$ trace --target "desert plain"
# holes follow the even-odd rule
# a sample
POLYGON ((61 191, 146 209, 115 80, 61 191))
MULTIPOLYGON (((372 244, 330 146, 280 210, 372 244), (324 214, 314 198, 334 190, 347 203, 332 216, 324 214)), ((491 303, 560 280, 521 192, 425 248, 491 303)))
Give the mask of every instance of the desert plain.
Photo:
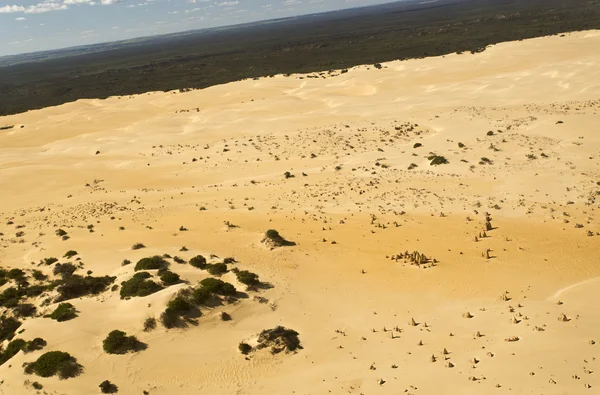
MULTIPOLYGON (((114 283, 104 291, 71 300, 78 317, 62 322, 45 317, 58 306, 56 288, 22 300, 37 307, 34 314, 23 318, 13 338, 46 340, 43 350, 17 353, 0 366, 0 394, 97 394, 101 381, 110 380, 122 394, 545 394, 594 394, 600 387, 600 31, 584 31, 489 46, 485 51, 361 66, 306 75, 282 75, 242 81, 200 90, 161 92, 102 100, 86 100, 0 118, 0 224, 0 264, 5 270, 22 269, 29 284, 43 283, 31 276, 35 269, 52 281, 56 264, 75 263, 78 276, 115 276, 114 283), (187 262, 199 254, 212 263, 227 262, 227 272, 218 277, 236 286, 237 296, 197 307, 201 313, 180 327, 166 329, 158 318, 174 295, 213 275, 187 262), (146 296, 120 297, 120 286, 133 276, 137 260, 162 255, 182 281, 146 296), (22 366, 48 351, 68 351, 84 369, 77 377, 62 380, 25 374, 22 366), (273 354, 268 348, 241 354, 239 343, 255 344, 257 333, 279 325, 297 331, 302 348, 273 354), (139 351, 114 356, 103 351, 103 338, 117 328, 147 345, 139 351), (238 269, 257 273, 262 284, 248 289, 235 276, 238 269), (262 241, 270 228, 294 244, 273 248, 262 241), (155 330, 143 330, 146 318, 158 319, 155 330)), ((5 318, 16 314, 12 308, 2 308, 5 318)), ((8 279, 0 291, 16 286, 8 279)), ((156 269, 147 271, 159 282, 156 269)))

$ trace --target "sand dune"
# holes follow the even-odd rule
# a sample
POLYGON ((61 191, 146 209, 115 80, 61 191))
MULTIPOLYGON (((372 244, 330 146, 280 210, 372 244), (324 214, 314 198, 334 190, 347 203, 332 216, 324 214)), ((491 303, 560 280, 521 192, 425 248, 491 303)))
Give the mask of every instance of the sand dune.
MULTIPOLYGON (((0 262, 5 269, 24 268, 30 285, 43 283, 31 277, 33 268, 57 280, 53 267, 39 262, 48 257, 81 265, 74 274, 115 277, 116 289, 68 301, 79 311, 78 317, 62 323, 42 316, 55 310, 57 289, 21 301, 37 305, 37 316, 24 318, 15 338, 47 340, 43 351, 19 352, 0 367, 0 394, 35 393, 32 382, 43 384, 42 394, 94 394, 103 380, 111 380, 123 394, 267 394, 483 394, 594 394, 600 387, 599 343, 600 209, 600 32, 590 31, 495 45, 478 54, 457 54, 335 71, 248 80, 196 91, 157 93, 78 102, 1 118, 0 125, 16 125, 0 132, 1 225, 0 262), (168 302, 180 291, 214 275, 185 263, 168 262, 183 281, 145 297, 119 298, 121 283, 132 278, 137 260, 164 253, 187 261, 199 254, 216 263, 235 256, 220 279, 236 286, 238 296, 198 307, 203 314, 185 328, 143 330, 144 319, 160 316, 168 302), (82 375, 64 380, 26 375, 22 366, 48 351, 68 351, 84 368, 82 375), (242 356, 237 347, 242 340, 256 346, 259 332, 281 325, 298 331, 302 350, 273 355, 265 348, 242 356), (106 354, 101 341, 115 328, 136 336, 148 348, 123 355, 106 354), (267 229, 274 229, 296 245, 270 249, 261 242, 267 229), (233 272, 234 268, 258 273, 264 286, 248 291, 233 272), (66 241, 54 234, 59 228, 67 232, 66 241), (79 252, 74 258, 63 258, 70 249, 79 252), (220 313, 227 312, 233 319, 223 322, 220 313), (415 265, 414 251, 425 256, 415 265), (143 243, 145 248, 131 250, 135 243, 143 243)), ((16 286, 9 280, 0 291, 16 286)))

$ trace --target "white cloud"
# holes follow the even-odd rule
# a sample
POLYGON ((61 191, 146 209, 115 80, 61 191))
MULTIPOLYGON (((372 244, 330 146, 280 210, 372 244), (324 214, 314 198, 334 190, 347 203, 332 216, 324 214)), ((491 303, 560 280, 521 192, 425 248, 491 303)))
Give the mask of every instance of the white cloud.
POLYGON ((63 0, 63 4, 67 5, 71 5, 88 4, 93 5, 96 3, 92 0, 63 0))
POLYGON ((44 1, 44 2, 34 5, 28 7, 24 12, 26 13, 35 14, 68 9, 67 5, 60 3, 57 1, 44 1))
POLYGON ((23 21, 27 19, 23 17, 22 17, 18 17, 14 19, 17 21, 23 21))
POLYGON ((217 2, 213 3, 218 6, 231 6, 239 4, 239 1, 235 0, 237 1, 226 1, 219 3, 215 3, 217 2))
POLYGON ((0 7, 0 13, 12 13, 21 12, 25 11, 25 7, 17 5, 6 5, 8 6, 4 6, 0 7))

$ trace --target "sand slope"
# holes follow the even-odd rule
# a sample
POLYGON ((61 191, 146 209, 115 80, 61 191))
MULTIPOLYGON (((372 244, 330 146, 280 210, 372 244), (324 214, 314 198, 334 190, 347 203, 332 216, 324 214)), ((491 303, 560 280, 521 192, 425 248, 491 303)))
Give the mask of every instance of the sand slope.
MULTIPOLYGON (((600 310, 598 306, 600 275, 600 31, 591 31, 496 45, 481 53, 386 63, 380 71, 372 66, 307 75, 282 76, 237 82, 200 91, 156 93, 103 100, 86 100, 0 119, 15 128, 0 131, 0 233, 0 264, 6 268, 40 269, 52 277, 52 267, 37 264, 45 257, 62 257, 67 250, 77 250, 85 267, 76 273, 117 276, 117 284, 133 275, 133 265, 121 266, 121 262, 163 253, 188 259, 196 255, 237 258, 238 263, 229 266, 253 271, 272 286, 249 292, 234 303, 202 308, 203 316, 187 329, 142 331, 143 319, 159 316, 169 299, 186 284, 174 285, 147 297, 120 300, 118 290, 71 301, 81 313, 74 321, 58 322, 42 317, 25 319, 18 338, 42 337, 49 343, 43 351, 20 353, 0 367, 0 394, 35 393, 28 382, 38 381, 52 394, 99 394, 98 384, 106 378, 118 385, 119 393, 182 394, 401 394, 573 394, 598 392, 600 310), (239 342, 278 324, 298 330, 304 349, 295 354, 274 355, 263 349, 246 359, 236 350, 239 342), (21 365, 50 350, 68 351, 86 368, 80 377, 64 380, 24 375, 21 365), (114 328, 134 334, 149 346, 145 351, 124 355, 107 355, 101 341, 114 328), (270 250, 260 243, 266 229, 275 229, 297 245, 270 250), (393 255, 416 250, 437 261, 419 267, 393 255), (445 157, 449 164, 430 165, 432 154, 445 157), (483 235, 486 212, 491 215, 493 228, 483 235), (71 236, 65 242, 54 234, 61 227, 71 236), (218 318, 222 310, 234 318, 226 323, 218 318), (145 243, 146 249, 130 250, 135 242, 145 243)), ((191 266, 173 263, 170 267, 192 286, 209 274, 191 266)), ((42 314, 52 311, 55 305, 42 306, 45 295, 33 300, 42 314)), ((221 278, 244 289, 231 271, 221 278)))

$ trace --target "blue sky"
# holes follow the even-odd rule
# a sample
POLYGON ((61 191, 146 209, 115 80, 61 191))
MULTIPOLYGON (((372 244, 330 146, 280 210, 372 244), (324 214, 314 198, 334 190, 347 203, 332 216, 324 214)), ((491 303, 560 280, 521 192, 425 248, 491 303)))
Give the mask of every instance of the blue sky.
POLYGON ((241 23, 383 3, 391 0, 0 0, 0 56, 124 39, 241 23))

